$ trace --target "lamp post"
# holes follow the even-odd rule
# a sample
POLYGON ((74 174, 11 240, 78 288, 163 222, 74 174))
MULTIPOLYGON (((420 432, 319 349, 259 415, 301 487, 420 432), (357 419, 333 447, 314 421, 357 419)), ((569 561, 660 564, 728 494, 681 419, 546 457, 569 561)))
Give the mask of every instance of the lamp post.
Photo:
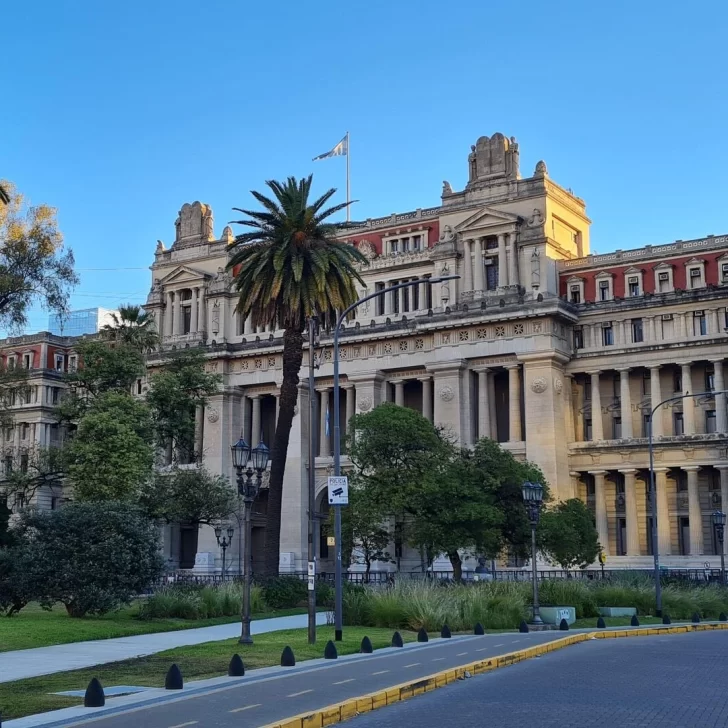
POLYGON ((658 526, 658 513, 656 487, 654 469, 653 430, 653 420, 655 412, 664 405, 670 402, 679 401, 686 398, 705 397, 712 397, 718 394, 725 394, 728 390, 720 390, 692 394, 688 393, 668 398, 660 402, 653 407, 648 418, 648 438, 649 474, 651 509, 651 527, 653 554, 656 607, 655 616, 662 616, 662 596, 659 559, 658 526))
POLYGON ((724 533, 726 522, 726 514, 721 511, 714 511, 711 517, 719 545, 720 550, 721 568, 721 584, 725 587, 725 567, 724 542, 724 533))
POLYGON ((226 530, 227 537, 222 534, 222 528, 218 525, 214 530, 218 546, 222 549, 222 564, 221 577, 223 582, 226 577, 226 549, 232 545, 232 538, 234 533, 234 529, 231 525, 226 530))
MULTIPOLYGON (((339 315, 334 329, 333 340, 333 381, 334 393, 333 400, 334 418, 334 454, 333 463, 335 476, 341 476, 340 410, 339 369, 339 337, 341 325, 346 319, 350 312, 365 302, 402 288, 421 284, 423 280, 414 280, 387 287, 363 297, 348 307, 339 315)), ((341 518, 341 505, 334 505, 335 529, 335 640, 340 642, 343 638, 343 586, 342 581, 341 518)), ((458 274, 429 279, 430 285, 460 278, 458 274)))
POLYGON ((541 509, 543 500, 543 486, 538 483, 532 483, 527 481, 522 484, 522 496, 527 509, 531 527, 532 555, 531 553, 532 567, 533 611, 531 624, 536 625, 543 625, 543 621, 540 615, 538 587, 537 569, 536 556, 537 552, 536 541, 536 529, 539 522, 541 509))
POLYGON ((244 546, 245 550, 243 566, 244 577, 243 586, 243 597, 241 609, 242 630, 239 644, 252 644, 253 640, 250 631, 250 617, 251 607, 250 602, 252 577, 251 568, 252 545, 251 540, 251 517, 252 505, 259 492, 262 481, 262 474, 267 467, 270 455, 268 447, 261 441, 259 445, 252 449, 242 437, 231 447, 232 461, 235 468, 238 492, 243 499, 244 507, 244 546))

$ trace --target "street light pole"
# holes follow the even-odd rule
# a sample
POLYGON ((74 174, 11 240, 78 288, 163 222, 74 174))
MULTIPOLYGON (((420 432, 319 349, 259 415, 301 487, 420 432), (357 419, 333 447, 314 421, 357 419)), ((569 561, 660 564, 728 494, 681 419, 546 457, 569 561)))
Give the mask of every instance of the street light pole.
POLYGON ((531 527, 531 542, 532 580, 533 600, 531 625, 539 626, 544 624, 540 614, 539 598, 538 589, 537 560, 536 528, 539 522, 541 509, 543 500, 543 486, 538 483, 532 483, 527 481, 522 484, 522 496, 527 509, 531 527))
POLYGON ((218 546, 222 549, 222 561, 221 580, 225 582, 226 576, 226 551, 228 547, 232 545, 232 539, 234 532, 234 528, 231 526, 227 528, 227 539, 222 533, 222 528, 217 526, 214 530, 218 546))
POLYGON ((308 643, 312 645, 316 643, 316 596, 315 587, 316 567, 315 530, 314 514, 315 508, 316 458, 317 450, 317 407, 315 385, 315 352, 314 354, 317 319, 314 315, 308 318, 309 356, 309 373, 308 380, 309 402, 309 457, 308 480, 308 562, 309 574, 308 578, 310 583, 312 569, 314 581, 313 588, 308 584, 308 643))
POLYGON ((721 564, 721 585, 725 586, 726 582, 725 577, 725 566, 724 543, 724 533, 726 522, 726 514, 721 511, 717 511, 712 514, 712 521, 716 534, 719 543, 721 564))
POLYGON ((661 407, 670 402, 679 401, 686 398, 705 397, 712 397, 718 394, 728 393, 728 389, 691 394, 687 393, 665 399, 653 407, 648 418, 648 437, 649 471, 651 507, 651 525, 654 571, 656 610, 656 616, 662 616, 662 596, 659 557, 657 496, 656 489, 654 467, 653 432, 653 423, 654 413, 661 407))
POLYGON ((251 568, 252 548, 251 538, 252 532, 251 515, 252 505, 259 492, 262 481, 262 474, 267 467, 270 454, 266 445, 261 441, 257 447, 251 448, 241 436, 238 442, 231 446, 232 460, 235 468, 238 491, 243 498, 244 508, 245 549, 244 562, 243 598, 241 608, 241 620, 242 624, 240 644, 253 644, 250 628, 251 614, 251 596, 252 574, 251 568), (243 472, 247 465, 247 472, 243 472))
MULTIPOLYGON (((362 298, 355 302, 343 311, 339 316, 336 323, 333 336, 333 351, 334 393, 333 397, 334 417, 334 458, 333 463, 335 476, 341 476, 340 411, 339 410, 340 400, 339 381, 340 377, 339 368, 339 337, 341 325, 352 311, 360 305, 368 301, 399 289, 423 283, 422 279, 413 281, 409 281, 377 291, 362 298)), ((342 581, 341 514, 341 505, 334 505, 335 527, 335 640, 340 642, 343 638, 343 585, 342 581)), ((459 274, 429 279, 430 285, 450 280, 459 279, 459 274)))

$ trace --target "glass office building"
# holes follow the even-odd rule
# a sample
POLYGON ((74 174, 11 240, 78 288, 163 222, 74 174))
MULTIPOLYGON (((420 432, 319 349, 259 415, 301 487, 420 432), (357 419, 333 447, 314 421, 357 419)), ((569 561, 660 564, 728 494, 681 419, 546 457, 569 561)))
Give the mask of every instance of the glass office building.
POLYGON ((51 334, 66 336, 77 336, 97 333, 104 325, 113 323, 111 316, 115 311, 99 308, 89 308, 69 312, 64 317, 54 313, 49 316, 48 330, 51 334))

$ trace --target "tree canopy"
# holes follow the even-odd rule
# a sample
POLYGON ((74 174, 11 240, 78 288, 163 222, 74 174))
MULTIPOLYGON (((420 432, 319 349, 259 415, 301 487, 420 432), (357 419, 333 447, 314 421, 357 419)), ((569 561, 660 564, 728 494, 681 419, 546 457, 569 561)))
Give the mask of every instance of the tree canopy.
POLYGON ((154 319, 151 315, 143 310, 141 306, 129 304, 119 305, 118 313, 111 313, 113 324, 105 324, 101 332, 103 337, 114 342, 126 344, 139 351, 144 352, 152 350, 159 342, 159 338, 154 319))
POLYGON ((600 552, 600 546, 593 515, 586 505, 580 499, 571 499, 560 503, 542 513, 538 531, 540 548, 552 562, 567 570, 575 568, 585 568, 595 562, 600 552))

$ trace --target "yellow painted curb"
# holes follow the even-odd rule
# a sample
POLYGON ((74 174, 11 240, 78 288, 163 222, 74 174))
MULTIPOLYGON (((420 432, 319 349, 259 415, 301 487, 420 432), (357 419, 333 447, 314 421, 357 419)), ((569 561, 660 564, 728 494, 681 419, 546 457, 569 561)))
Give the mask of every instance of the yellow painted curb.
POLYGON ((728 630, 728 623, 703 624, 636 628, 625 630, 608 630, 575 634, 552 642, 485 659, 442 671, 423 678, 412 680, 359 697, 350 699, 310 712, 265 725, 261 728, 322 728, 342 722, 359 714, 372 711, 442 687, 465 676, 466 671, 472 675, 481 674, 595 638, 601 639, 683 633, 712 630, 728 630))

